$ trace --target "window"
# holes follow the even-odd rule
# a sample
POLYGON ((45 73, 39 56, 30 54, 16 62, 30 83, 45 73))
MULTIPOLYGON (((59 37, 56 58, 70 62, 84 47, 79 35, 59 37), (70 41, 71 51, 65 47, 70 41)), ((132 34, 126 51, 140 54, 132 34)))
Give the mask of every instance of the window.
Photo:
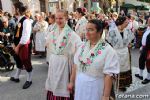
POLYGON ((40 6, 41 12, 46 12, 46 9, 45 0, 40 0, 40 6))
POLYGON ((0 1, 0 9, 2 9, 2 5, 1 0, 0 1))

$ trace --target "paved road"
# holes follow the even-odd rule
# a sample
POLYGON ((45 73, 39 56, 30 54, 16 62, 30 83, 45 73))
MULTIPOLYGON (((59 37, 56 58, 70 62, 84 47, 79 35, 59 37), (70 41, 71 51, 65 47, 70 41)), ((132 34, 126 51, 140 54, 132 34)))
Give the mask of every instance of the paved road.
POLYGON ((46 100, 46 92, 44 88, 45 87, 45 83, 47 74, 48 67, 45 62, 45 60, 38 57, 36 57, 34 56, 32 61, 34 69, 33 72, 33 85, 31 86, 32 87, 26 90, 23 90, 22 87, 24 83, 26 80, 26 72, 24 71, 22 72, 20 77, 21 81, 20 83, 14 83, 10 81, 9 82, 9 78, 12 74, 13 76, 15 72, 15 70, 11 72, 7 72, 6 74, 6 72, 0 73, 1 77, 0 75, 0 100, 46 100))
MULTIPOLYGON (((22 87, 24 83, 26 80, 26 75, 25 71, 22 72, 20 77, 21 81, 20 83, 14 83, 10 81, 9 82, 9 77, 15 73, 15 70, 10 72, 6 72, 0 71, 0 100, 46 100, 46 92, 44 88, 45 86, 45 82, 46 80, 48 67, 46 63, 45 64, 45 59, 42 59, 37 56, 33 56, 32 58, 33 68, 34 66, 33 75, 33 84, 29 89, 25 90, 22 89, 22 87)), ((136 79, 134 76, 134 75, 138 70, 138 65, 139 51, 137 50, 132 50, 132 61, 133 79, 133 83, 127 90, 127 92, 123 93, 124 94, 146 94, 150 96, 150 84, 146 85, 142 85, 140 80, 136 79)), ((132 99, 128 98, 124 99, 119 98, 116 100, 150 100, 150 98, 148 99, 143 99, 145 98, 139 99, 132 99)), ((146 76, 146 69, 145 72, 144 76, 146 76)), ((118 94, 122 94, 122 93, 123 92, 119 92, 118 94)))

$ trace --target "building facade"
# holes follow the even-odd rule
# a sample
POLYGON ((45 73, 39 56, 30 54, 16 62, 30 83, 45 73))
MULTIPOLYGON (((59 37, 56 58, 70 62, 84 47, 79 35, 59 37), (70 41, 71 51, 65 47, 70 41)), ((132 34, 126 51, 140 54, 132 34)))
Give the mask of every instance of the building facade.
POLYGON ((54 12, 52 13, 56 12, 57 9, 63 9, 69 11, 67 12, 71 12, 75 11, 76 8, 80 6, 83 6, 83 4, 81 0, 49 0, 48 3, 48 11, 50 12, 54 12))
POLYGON ((48 7, 47 3, 48 5, 48 0, 0 0, 0 7, 4 12, 8 11, 6 12, 14 13, 14 9, 13 4, 14 3, 19 1, 24 3, 25 5, 29 7, 29 8, 32 12, 33 14, 38 11, 38 12, 42 11, 43 12, 48 12, 48 8, 46 7, 48 7))

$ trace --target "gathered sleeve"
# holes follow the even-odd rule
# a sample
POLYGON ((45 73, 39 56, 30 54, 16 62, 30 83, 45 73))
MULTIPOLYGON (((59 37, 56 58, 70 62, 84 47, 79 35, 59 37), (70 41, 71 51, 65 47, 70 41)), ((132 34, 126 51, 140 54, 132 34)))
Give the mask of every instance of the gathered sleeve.
POLYGON ((120 70, 120 66, 119 61, 117 54, 112 47, 110 47, 106 55, 105 62, 104 66, 103 73, 111 76, 114 75, 119 74, 120 70))
POLYGON ((146 45, 146 41, 147 37, 150 32, 150 31, 146 31, 143 36, 142 39, 142 46, 145 46, 146 45))
POLYGON ((22 45, 26 44, 29 40, 31 35, 32 27, 31 21, 28 19, 26 19, 23 23, 23 27, 22 36, 20 42, 20 44, 24 44, 22 45))

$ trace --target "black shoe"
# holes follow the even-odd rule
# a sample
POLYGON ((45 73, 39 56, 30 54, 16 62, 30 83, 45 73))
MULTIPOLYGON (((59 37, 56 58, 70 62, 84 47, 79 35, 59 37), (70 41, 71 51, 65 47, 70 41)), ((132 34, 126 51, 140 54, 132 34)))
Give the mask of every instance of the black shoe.
POLYGON ((21 81, 18 79, 14 79, 16 78, 12 77, 9 79, 14 82, 19 83, 21 81))
POLYGON ((145 78, 142 82, 142 84, 146 84, 150 83, 150 80, 146 79, 145 78))
POLYGON ((138 75, 140 74, 135 74, 135 76, 141 80, 143 80, 143 76, 138 75))
POLYGON ((23 86, 23 89, 26 89, 30 87, 32 83, 32 81, 30 82, 28 81, 27 80, 23 86))
POLYGON ((124 88, 119 88, 120 91, 125 92, 127 90, 125 86, 124 88))

